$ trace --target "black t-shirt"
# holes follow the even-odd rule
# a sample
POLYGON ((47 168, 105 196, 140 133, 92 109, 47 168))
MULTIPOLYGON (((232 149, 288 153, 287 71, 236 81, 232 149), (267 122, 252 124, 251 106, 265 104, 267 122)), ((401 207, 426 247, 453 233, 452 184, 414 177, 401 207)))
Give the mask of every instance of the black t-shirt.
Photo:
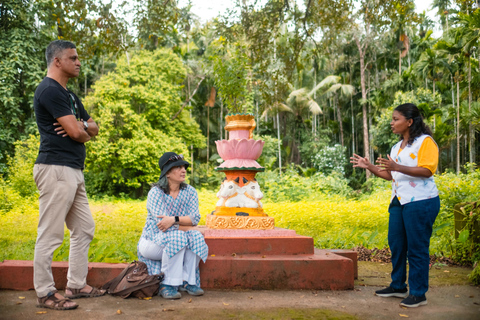
POLYGON ((79 98, 73 93, 65 89, 56 81, 46 76, 36 90, 34 96, 34 108, 38 127, 41 139, 39 153, 35 163, 40 164, 61 165, 71 167, 77 169, 83 169, 86 153, 84 144, 73 140, 69 136, 63 137, 54 130, 57 127, 52 124, 58 121, 55 119, 68 115, 75 115, 77 119, 82 119, 86 121, 90 118, 79 98))

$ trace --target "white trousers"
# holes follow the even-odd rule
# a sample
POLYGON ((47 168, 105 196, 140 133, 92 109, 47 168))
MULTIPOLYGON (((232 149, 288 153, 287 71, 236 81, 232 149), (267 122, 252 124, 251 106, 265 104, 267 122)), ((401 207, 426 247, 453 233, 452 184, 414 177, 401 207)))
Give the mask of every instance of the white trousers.
POLYGON ((196 285, 196 269, 198 266, 201 259, 194 253, 190 249, 184 248, 177 253, 173 257, 169 258, 165 251, 163 246, 160 246, 153 242, 142 237, 139 243, 139 252, 144 257, 151 260, 162 260, 162 265, 161 272, 164 272, 164 279, 162 283, 167 285, 176 286, 182 285, 183 281, 187 281, 190 285, 196 285))

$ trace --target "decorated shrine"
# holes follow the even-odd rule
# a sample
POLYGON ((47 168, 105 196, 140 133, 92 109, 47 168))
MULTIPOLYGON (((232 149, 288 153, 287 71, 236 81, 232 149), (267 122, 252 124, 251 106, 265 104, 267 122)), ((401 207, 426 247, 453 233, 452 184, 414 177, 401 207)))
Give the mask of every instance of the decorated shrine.
POLYGON ((214 170, 225 173, 225 178, 217 194, 218 200, 215 211, 206 217, 206 225, 213 229, 274 229, 274 218, 270 217, 264 212, 262 202, 263 194, 255 176, 258 172, 263 172, 264 168, 259 165, 256 160, 260 157, 265 141, 253 139, 253 131, 256 126, 253 114, 234 114, 226 116, 227 124, 225 128, 229 133, 229 139, 216 141, 217 151, 224 162, 214 170))

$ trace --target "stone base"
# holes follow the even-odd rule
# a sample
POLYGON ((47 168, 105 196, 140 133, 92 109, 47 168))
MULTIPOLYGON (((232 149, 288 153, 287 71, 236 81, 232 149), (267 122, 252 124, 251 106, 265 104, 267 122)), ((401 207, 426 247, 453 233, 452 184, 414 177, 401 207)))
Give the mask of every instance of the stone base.
POLYGON ((270 290, 277 289, 290 290, 295 289, 318 290, 348 290, 354 288, 354 269, 352 260, 332 253, 327 250, 323 250, 310 255, 281 255, 255 254, 241 255, 233 253, 228 256, 224 255, 218 255, 210 256, 205 264, 200 264, 201 288, 230 289, 234 288, 243 289, 249 289, 270 290))
POLYGON ((345 250, 327 250, 315 249, 313 238, 297 235, 294 230, 276 228, 272 230, 214 230, 206 228, 205 233, 205 240, 209 247, 209 256, 205 264, 200 264, 201 284, 203 288, 220 288, 229 289, 233 288, 248 289, 289 289, 339 290, 354 289, 354 279, 357 273, 357 256, 355 251, 345 250))
MULTIPOLYGON (((33 277, 33 261, 15 260, 5 260, 0 265, 0 289, 19 290, 34 290, 33 277)), ((89 263, 88 268, 87 283, 95 287, 100 287, 121 273, 129 264, 113 263, 89 263)), ((63 291, 66 286, 67 282, 68 262, 54 262, 52 264, 52 272, 56 288, 63 291)))
POLYGON ((207 227, 214 229, 247 229, 252 230, 259 229, 261 230, 274 229, 275 225, 274 222, 274 218, 270 217, 261 217, 239 216, 228 216, 206 215, 206 223, 207 227))

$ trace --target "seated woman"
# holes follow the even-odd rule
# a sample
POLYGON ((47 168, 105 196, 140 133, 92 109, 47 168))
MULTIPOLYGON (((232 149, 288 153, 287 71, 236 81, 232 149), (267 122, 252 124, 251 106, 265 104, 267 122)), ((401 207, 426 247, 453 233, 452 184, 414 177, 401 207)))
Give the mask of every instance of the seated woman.
POLYGON ((186 169, 190 164, 184 160, 182 155, 178 155, 172 152, 166 152, 161 156, 159 163, 161 174, 159 181, 153 185, 148 194, 147 203, 147 219, 138 246, 138 259, 146 263, 150 274, 157 274, 164 273, 164 279, 160 287, 159 295, 167 299, 178 299, 182 297, 179 291, 185 291, 191 295, 201 295, 205 292, 200 288, 199 259, 205 262, 208 255, 208 248, 201 233, 191 228, 199 223, 200 217, 197 192, 193 187, 185 183, 186 169))

